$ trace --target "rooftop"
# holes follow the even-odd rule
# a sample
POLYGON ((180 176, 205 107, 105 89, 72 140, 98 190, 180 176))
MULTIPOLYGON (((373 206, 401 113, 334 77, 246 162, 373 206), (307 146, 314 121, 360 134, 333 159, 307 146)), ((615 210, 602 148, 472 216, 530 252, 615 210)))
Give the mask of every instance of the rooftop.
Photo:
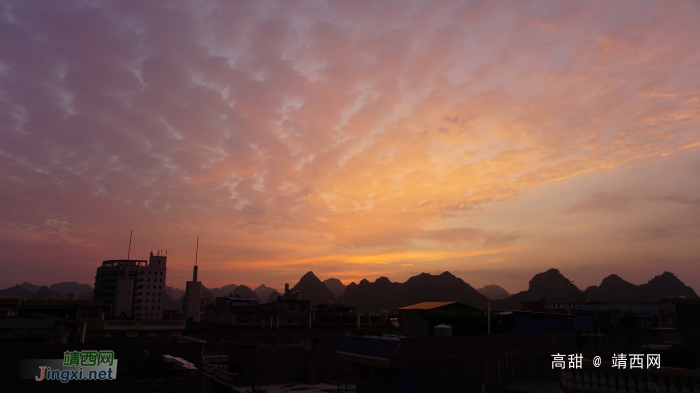
POLYGON ((228 300, 241 301, 248 301, 259 302, 259 299, 248 297, 237 297, 228 296, 224 297, 228 300))
POLYGON ((450 302, 424 302, 409 306, 399 308, 399 310, 429 310, 457 303, 460 303, 457 301, 452 301, 450 302))

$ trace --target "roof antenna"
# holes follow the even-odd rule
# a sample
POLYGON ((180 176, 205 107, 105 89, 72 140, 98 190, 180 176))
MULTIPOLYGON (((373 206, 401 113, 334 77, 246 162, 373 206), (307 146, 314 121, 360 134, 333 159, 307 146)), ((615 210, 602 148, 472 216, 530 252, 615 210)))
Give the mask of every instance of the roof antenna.
POLYGON ((197 240, 196 257, 195 261, 195 265, 193 269, 193 282, 196 282, 197 280, 197 274, 198 266, 197 268, 198 250, 198 245, 199 237, 198 235, 197 240))
POLYGON ((130 230, 130 236, 128 252, 127 260, 130 260, 130 250, 132 239, 133 230, 130 230))

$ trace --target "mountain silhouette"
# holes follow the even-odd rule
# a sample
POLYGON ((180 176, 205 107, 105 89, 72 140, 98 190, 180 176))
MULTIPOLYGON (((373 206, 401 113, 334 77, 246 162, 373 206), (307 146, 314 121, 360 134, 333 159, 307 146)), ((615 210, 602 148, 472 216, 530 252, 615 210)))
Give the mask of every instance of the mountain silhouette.
POLYGON ((373 312, 384 310, 395 313, 398 308, 424 302, 449 301, 459 301, 478 307, 485 306, 488 300, 485 296, 476 291, 472 286, 447 271, 439 275, 433 275, 426 273, 411 277, 404 283, 391 282, 387 277, 380 277, 372 283, 365 279, 358 284, 352 283, 347 286, 344 293, 336 302, 344 301, 346 305, 356 307, 361 314, 366 310, 373 312))
POLYGON ((586 294, 580 290, 568 279, 561 274, 558 269, 550 269, 545 272, 536 274, 529 283, 529 289, 513 295, 505 299, 492 301, 492 308, 500 309, 521 310, 523 302, 544 298, 548 301, 577 302, 584 302, 586 299, 586 294))
MULTIPOLYGON (((244 285, 240 285, 232 292, 238 293, 240 297, 247 298, 245 297, 259 299, 258 295, 251 289, 248 287, 244 285)), ((227 292, 225 296, 230 296, 227 292)))
POLYGON ((270 303, 278 300, 278 297, 282 295, 281 294, 275 290, 270 294, 265 302, 266 303, 270 303))
POLYGON ((616 301, 632 301, 657 302, 662 298, 668 296, 682 296, 688 298, 696 298, 698 297, 694 290, 685 284, 672 273, 668 272, 664 272, 661 276, 656 276, 648 282, 638 286, 634 284, 627 282, 617 275, 613 274, 603 279, 600 286, 592 286, 587 288, 586 291, 589 300, 616 301))
POLYGON ((508 298, 510 295, 506 290, 499 286, 494 284, 490 284, 476 290, 488 298, 492 300, 498 300, 508 298))
POLYGON ((35 293, 30 296, 30 299, 35 300, 44 300, 46 297, 51 296, 60 296, 58 292, 53 291, 47 287, 46 286, 42 286, 35 293))
POLYGON ((323 281, 323 282, 333 294, 336 298, 338 298, 344 293, 346 286, 339 280, 334 278, 330 278, 328 279, 323 281))
POLYGON ((202 284, 201 293, 201 298, 206 298, 210 299, 211 302, 214 302, 216 297, 203 285, 202 284))
POLYGON ((185 291, 180 289, 168 286, 165 287, 165 292, 173 299, 180 299, 185 293, 185 291))
POLYGON ((15 286, 1 290, 0 291, 0 296, 17 296, 30 298, 34 293, 35 292, 31 292, 20 285, 15 285, 15 286))
POLYGON ((268 287, 263 284, 259 285, 254 291, 257 295, 258 299, 263 300, 264 300, 268 299, 273 292, 277 292, 274 288, 268 287))
POLYGON ((335 297, 328 287, 315 276, 313 272, 309 271, 300 280, 291 290, 292 292, 301 291, 301 300, 311 300, 311 307, 330 301, 333 302, 335 297))
POLYGON ((219 288, 214 288, 210 289, 210 292, 216 297, 221 297, 228 296, 230 292, 235 292, 235 291, 238 286, 234 284, 229 284, 219 288))
POLYGON ((64 295, 68 293, 77 293, 79 297, 87 293, 93 293, 93 287, 88 284, 80 284, 76 282, 60 282, 50 285, 49 289, 56 292, 60 295, 64 295))
POLYGON ((38 285, 32 284, 28 282, 25 282, 21 284, 21 286, 32 293, 34 293, 41 287, 38 285))

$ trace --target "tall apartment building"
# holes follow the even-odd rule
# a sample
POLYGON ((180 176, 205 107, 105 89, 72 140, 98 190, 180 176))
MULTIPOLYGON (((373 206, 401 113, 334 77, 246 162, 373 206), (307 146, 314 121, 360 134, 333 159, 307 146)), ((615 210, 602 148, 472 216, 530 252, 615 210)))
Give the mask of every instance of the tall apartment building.
POLYGON ((97 269, 93 300, 103 300, 106 306, 111 306, 111 317, 133 317, 137 319, 162 319, 163 299, 166 283, 166 269, 167 257, 159 253, 155 256, 151 251, 149 260, 111 260, 103 261, 102 266, 97 269))

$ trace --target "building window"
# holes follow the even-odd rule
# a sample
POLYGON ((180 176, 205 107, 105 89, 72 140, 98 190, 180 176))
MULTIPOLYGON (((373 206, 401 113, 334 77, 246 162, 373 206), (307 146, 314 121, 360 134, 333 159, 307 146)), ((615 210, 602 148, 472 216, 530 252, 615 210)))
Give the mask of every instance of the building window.
POLYGON ((307 311, 307 305, 305 304, 300 304, 300 311, 307 311))
POLYGON ((155 314, 151 313, 151 317, 155 316, 153 315, 155 314))
POLYGON ((81 313, 81 319, 97 319, 99 316, 99 308, 82 308, 81 313))
POLYGON ((151 272, 149 270, 148 275, 151 275, 151 272))
POLYGON ((296 324, 296 320, 294 319, 287 319, 287 324, 296 324))
POLYGON ((160 306, 157 306, 157 310, 160 310, 160 306))
POLYGON ((140 317, 140 313, 136 313, 136 317, 140 317))
POLYGON ((288 304, 288 311, 295 311, 295 304, 291 303, 293 304, 288 304))
POLYGON ((236 315, 236 323, 239 324, 246 324, 253 323, 253 315, 251 314, 240 314, 236 315))
POLYGON ((139 278, 139 280, 137 281, 142 282, 143 280, 143 278, 139 278))
POLYGON ((138 332, 138 337, 148 337, 148 332, 138 332))
POLYGON ((160 303, 160 299, 158 299, 158 303, 160 303))

